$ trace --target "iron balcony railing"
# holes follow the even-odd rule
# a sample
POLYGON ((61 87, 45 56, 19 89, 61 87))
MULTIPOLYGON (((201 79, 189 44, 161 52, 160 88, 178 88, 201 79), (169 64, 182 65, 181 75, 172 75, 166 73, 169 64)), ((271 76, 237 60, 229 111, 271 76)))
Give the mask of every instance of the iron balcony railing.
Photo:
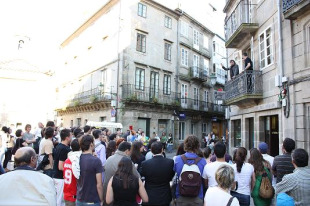
POLYGON ((293 7, 303 1, 304 0, 283 0, 282 5, 283 3, 283 10, 284 14, 286 12, 293 7))
POLYGON ((245 95, 253 95, 253 96, 257 95, 261 96, 263 93, 262 72, 253 70, 251 71, 247 71, 242 73, 237 76, 232 80, 227 82, 225 85, 225 90, 224 88, 225 94, 225 101, 228 102, 233 99, 241 97, 245 95))
POLYGON ((67 101, 67 105, 70 106, 76 106, 89 103, 93 103, 106 100, 107 101, 112 100, 113 98, 113 94, 103 92, 101 88, 97 87, 96 88, 89 90, 85 91, 75 94, 73 98, 67 101))
POLYGON ((150 87, 144 87, 143 90, 136 89, 135 85, 129 84, 124 84, 122 90, 122 100, 125 101, 137 101, 142 102, 155 103, 171 105, 179 105, 178 100, 177 100, 180 95, 174 92, 171 92, 171 90, 161 90, 154 88, 150 87))
POLYGON ((190 67, 190 77, 193 78, 199 79, 202 80, 207 80, 208 74, 208 69, 206 68, 200 68, 196 66, 192 66, 194 67, 190 67))
POLYGON ((225 111, 225 106, 211 103, 210 102, 202 101, 201 101, 197 99, 184 98, 180 98, 181 108, 184 109, 194 110, 207 112, 211 112, 224 113, 225 111))
POLYGON ((228 39, 234 34, 241 24, 246 23, 256 23, 254 22, 253 21, 253 12, 255 11, 254 6, 256 5, 250 4, 249 0, 241 0, 235 9, 227 19, 225 23, 225 34, 226 40, 230 40, 228 39))

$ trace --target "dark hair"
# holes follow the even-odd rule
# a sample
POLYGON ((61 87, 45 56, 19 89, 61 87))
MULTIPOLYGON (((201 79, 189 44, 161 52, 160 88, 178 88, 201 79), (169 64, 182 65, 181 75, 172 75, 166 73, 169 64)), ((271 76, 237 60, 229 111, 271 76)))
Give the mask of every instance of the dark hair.
POLYGON ((91 127, 87 125, 85 126, 84 127, 84 133, 87 133, 91 128, 91 127))
POLYGON ((194 152, 192 153, 197 153, 198 149, 200 148, 200 144, 199 140, 196 136, 192 135, 188 135, 184 141, 184 150, 188 152, 189 151, 194 152))
POLYGON ((91 143, 94 143, 94 139, 92 135, 86 135, 82 136, 82 137, 80 141, 80 147, 83 152, 88 150, 90 147, 91 143))
POLYGON ((123 142, 119 145, 118 150, 119 150, 123 152, 127 151, 125 150, 130 150, 131 148, 131 144, 127 142, 123 142))
POLYGON ((246 148, 242 147, 239 147, 237 150, 235 158, 235 160, 234 160, 236 164, 238 174, 239 173, 241 173, 241 170, 243 165, 245 161, 247 156, 247 152, 246 148))
POLYGON ((46 125, 46 127, 55 127, 55 125, 54 121, 48 121, 46 125))
POLYGON ((14 161, 16 166, 29 165, 31 162, 31 158, 37 155, 36 154, 34 151, 35 150, 29 149, 28 149, 24 151, 23 155, 18 158, 15 155, 14 157, 14 161))
POLYGON ((110 157, 111 155, 112 157, 112 153, 116 151, 116 142, 114 141, 109 141, 106 149, 106 158, 110 157))
POLYGON ((283 146, 286 151, 286 152, 291 153, 295 148, 295 141, 293 139, 289 138, 285 138, 285 140, 283 142, 283 146))
POLYGON ((151 149, 151 145, 155 142, 157 142, 157 139, 156 138, 152 138, 149 140, 148 147, 150 149, 151 149))
POLYGON ((115 133, 114 133, 109 136, 109 140, 114 140, 116 138, 117 134, 115 133))
POLYGON ((123 157, 120 161, 118 165, 118 168, 115 174, 114 178, 119 178, 120 182, 124 183, 123 184, 123 188, 126 189, 130 188, 134 188, 137 183, 138 185, 138 179, 133 173, 133 165, 132 161, 128 158, 127 157, 123 157))
POLYGON ((299 148, 300 149, 295 149, 292 154, 292 159, 294 163, 295 163, 297 167, 304 167, 308 166, 308 161, 309 157, 307 151, 303 149, 299 148))
POLYGON ((78 139, 74 139, 71 143, 71 147, 73 152, 75 151, 79 151, 80 149, 80 147, 78 139))
POLYGON ((217 142, 214 146, 214 154, 215 154, 217 158, 222 158, 224 157, 226 152, 226 148, 225 144, 221 142, 217 142))
POLYGON ((52 127, 48 127, 46 128, 45 129, 45 134, 44 132, 45 136, 45 140, 46 139, 50 138, 54 136, 54 129, 52 127))
POLYGON ((140 149, 143 145, 142 142, 138 141, 136 141, 132 143, 131 152, 131 158, 133 162, 138 162, 138 161, 141 157, 142 155, 140 151, 140 149))
POLYGON ((211 154, 212 151, 211 150, 209 147, 205 147, 202 152, 203 152, 203 157, 205 158, 209 158, 211 154))
POLYGON ((98 139, 100 135, 102 132, 101 130, 97 129, 92 132, 92 133, 95 139, 98 139))
POLYGON ((20 137, 22 133, 22 131, 23 130, 19 129, 17 131, 16 129, 15 135, 16 133, 16 137, 20 137))
POLYGON ((232 161, 235 163, 237 151, 239 149, 237 148, 233 150, 233 154, 232 161))
POLYGON ((260 153, 258 149, 254 148, 250 150, 250 157, 248 161, 249 163, 253 165, 255 173, 257 174, 258 172, 262 172, 264 170, 263 157, 261 153, 260 153))
POLYGON ((25 127, 25 131, 28 127, 32 127, 31 126, 30 124, 26 124, 25 127))
POLYGON ((249 55, 245 52, 244 51, 243 56, 247 56, 246 57, 249 55))
POLYGON ((79 128, 75 128, 73 132, 74 136, 76 137, 83 131, 79 128))
POLYGON ((69 129, 63 129, 63 131, 62 129, 60 133, 61 141, 63 141, 67 138, 65 137, 69 137, 71 132, 69 129))
POLYGON ((201 148, 199 148, 196 153, 198 156, 199 157, 203 158, 203 153, 201 148))
POLYGON ((156 154, 160 154, 161 153, 163 148, 163 144, 161 142, 155 141, 157 142, 152 143, 151 148, 151 152, 155 155, 156 154))
POLYGON ((9 128, 5 126, 4 127, 3 125, 2 130, 4 133, 8 133, 9 132, 9 128))
POLYGON ((184 143, 182 143, 178 146, 177 150, 176 155, 181 155, 185 154, 184 145, 184 143))
POLYGON ((235 66, 236 62, 234 60, 230 60, 230 63, 233 62, 235 66))

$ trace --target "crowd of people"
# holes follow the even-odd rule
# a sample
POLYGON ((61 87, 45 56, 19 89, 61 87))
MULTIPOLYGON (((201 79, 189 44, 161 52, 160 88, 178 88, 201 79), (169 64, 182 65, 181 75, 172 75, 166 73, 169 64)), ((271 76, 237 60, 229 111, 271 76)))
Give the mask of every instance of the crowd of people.
POLYGON ((0 167, 0 205, 32 205, 71 206, 100 205, 133 206, 141 205, 146 206, 218 206, 235 205, 249 206, 252 198, 255 206, 284 205, 310 205, 310 170, 308 166, 308 153, 303 149, 295 149, 295 143, 294 139, 286 138, 283 142, 282 155, 274 157, 268 155, 268 145, 262 141, 257 147, 250 150, 249 155, 247 149, 243 147, 236 148, 231 157, 227 152, 227 148, 223 141, 212 141, 212 133, 206 140, 207 147, 201 149, 201 142, 195 135, 188 135, 183 142, 178 146, 176 156, 172 159, 166 158, 165 151, 173 136, 162 133, 160 138, 156 133, 150 138, 139 128, 137 132, 133 130, 122 133, 120 129, 113 133, 110 129, 86 126, 82 128, 58 129, 53 122, 49 121, 44 128, 41 122, 33 135, 31 131, 31 125, 26 125, 24 133, 21 129, 15 131, 15 137, 9 128, 3 126, 1 136, 1 149, 4 153, 5 158, 0 167), (14 154, 14 171, 10 170, 7 166, 11 159, 14 154))

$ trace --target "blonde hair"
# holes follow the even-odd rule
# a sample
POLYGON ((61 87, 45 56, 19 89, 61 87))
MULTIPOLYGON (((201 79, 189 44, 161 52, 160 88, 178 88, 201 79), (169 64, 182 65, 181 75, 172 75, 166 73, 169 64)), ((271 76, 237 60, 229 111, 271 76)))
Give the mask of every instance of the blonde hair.
POLYGON ((234 181, 234 171, 232 167, 228 165, 221 165, 216 172, 215 176, 216 182, 219 184, 217 185, 223 189, 230 189, 234 181))

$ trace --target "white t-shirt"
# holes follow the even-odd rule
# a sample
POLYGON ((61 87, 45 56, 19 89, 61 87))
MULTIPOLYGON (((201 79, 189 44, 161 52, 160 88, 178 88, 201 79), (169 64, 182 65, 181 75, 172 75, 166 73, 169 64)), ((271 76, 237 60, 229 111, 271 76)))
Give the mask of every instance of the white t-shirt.
POLYGON ((247 163, 244 163, 241 169, 241 173, 237 172, 237 165, 235 164, 233 164, 233 168, 235 173, 235 181, 239 182, 238 183, 238 188, 236 192, 242 194, 246 195, 250 195, 251 187, 251 177, 254 172, 254 168, 251 164, 247 163))
POLYGON ((262 154, 263 158, 263 159, 267 160, 270 164, 272 166, 273 165, 274 157, 271 156, 267 154, 262 154))
MULTIPOLYGON (((226 206, 232 196, 228 193, 221 189, 217 187, 212 187, 207 190, 204 200, 204 206, 226 206)), ((233 198, 233 202, 232 200, 231 206, 239 206, 239 203, 237 198, 233 198)))
POLYGON ((222 165, 227 165, 231 166, 231 165, 225 162, 219 162, 217 161, 210 164, 207 164, 204 168, 202 177, 205 179, 208 179, 208 185, 209 187, 213 187, 218 185, 215 179, 215 174, 218 168, 222 165))

